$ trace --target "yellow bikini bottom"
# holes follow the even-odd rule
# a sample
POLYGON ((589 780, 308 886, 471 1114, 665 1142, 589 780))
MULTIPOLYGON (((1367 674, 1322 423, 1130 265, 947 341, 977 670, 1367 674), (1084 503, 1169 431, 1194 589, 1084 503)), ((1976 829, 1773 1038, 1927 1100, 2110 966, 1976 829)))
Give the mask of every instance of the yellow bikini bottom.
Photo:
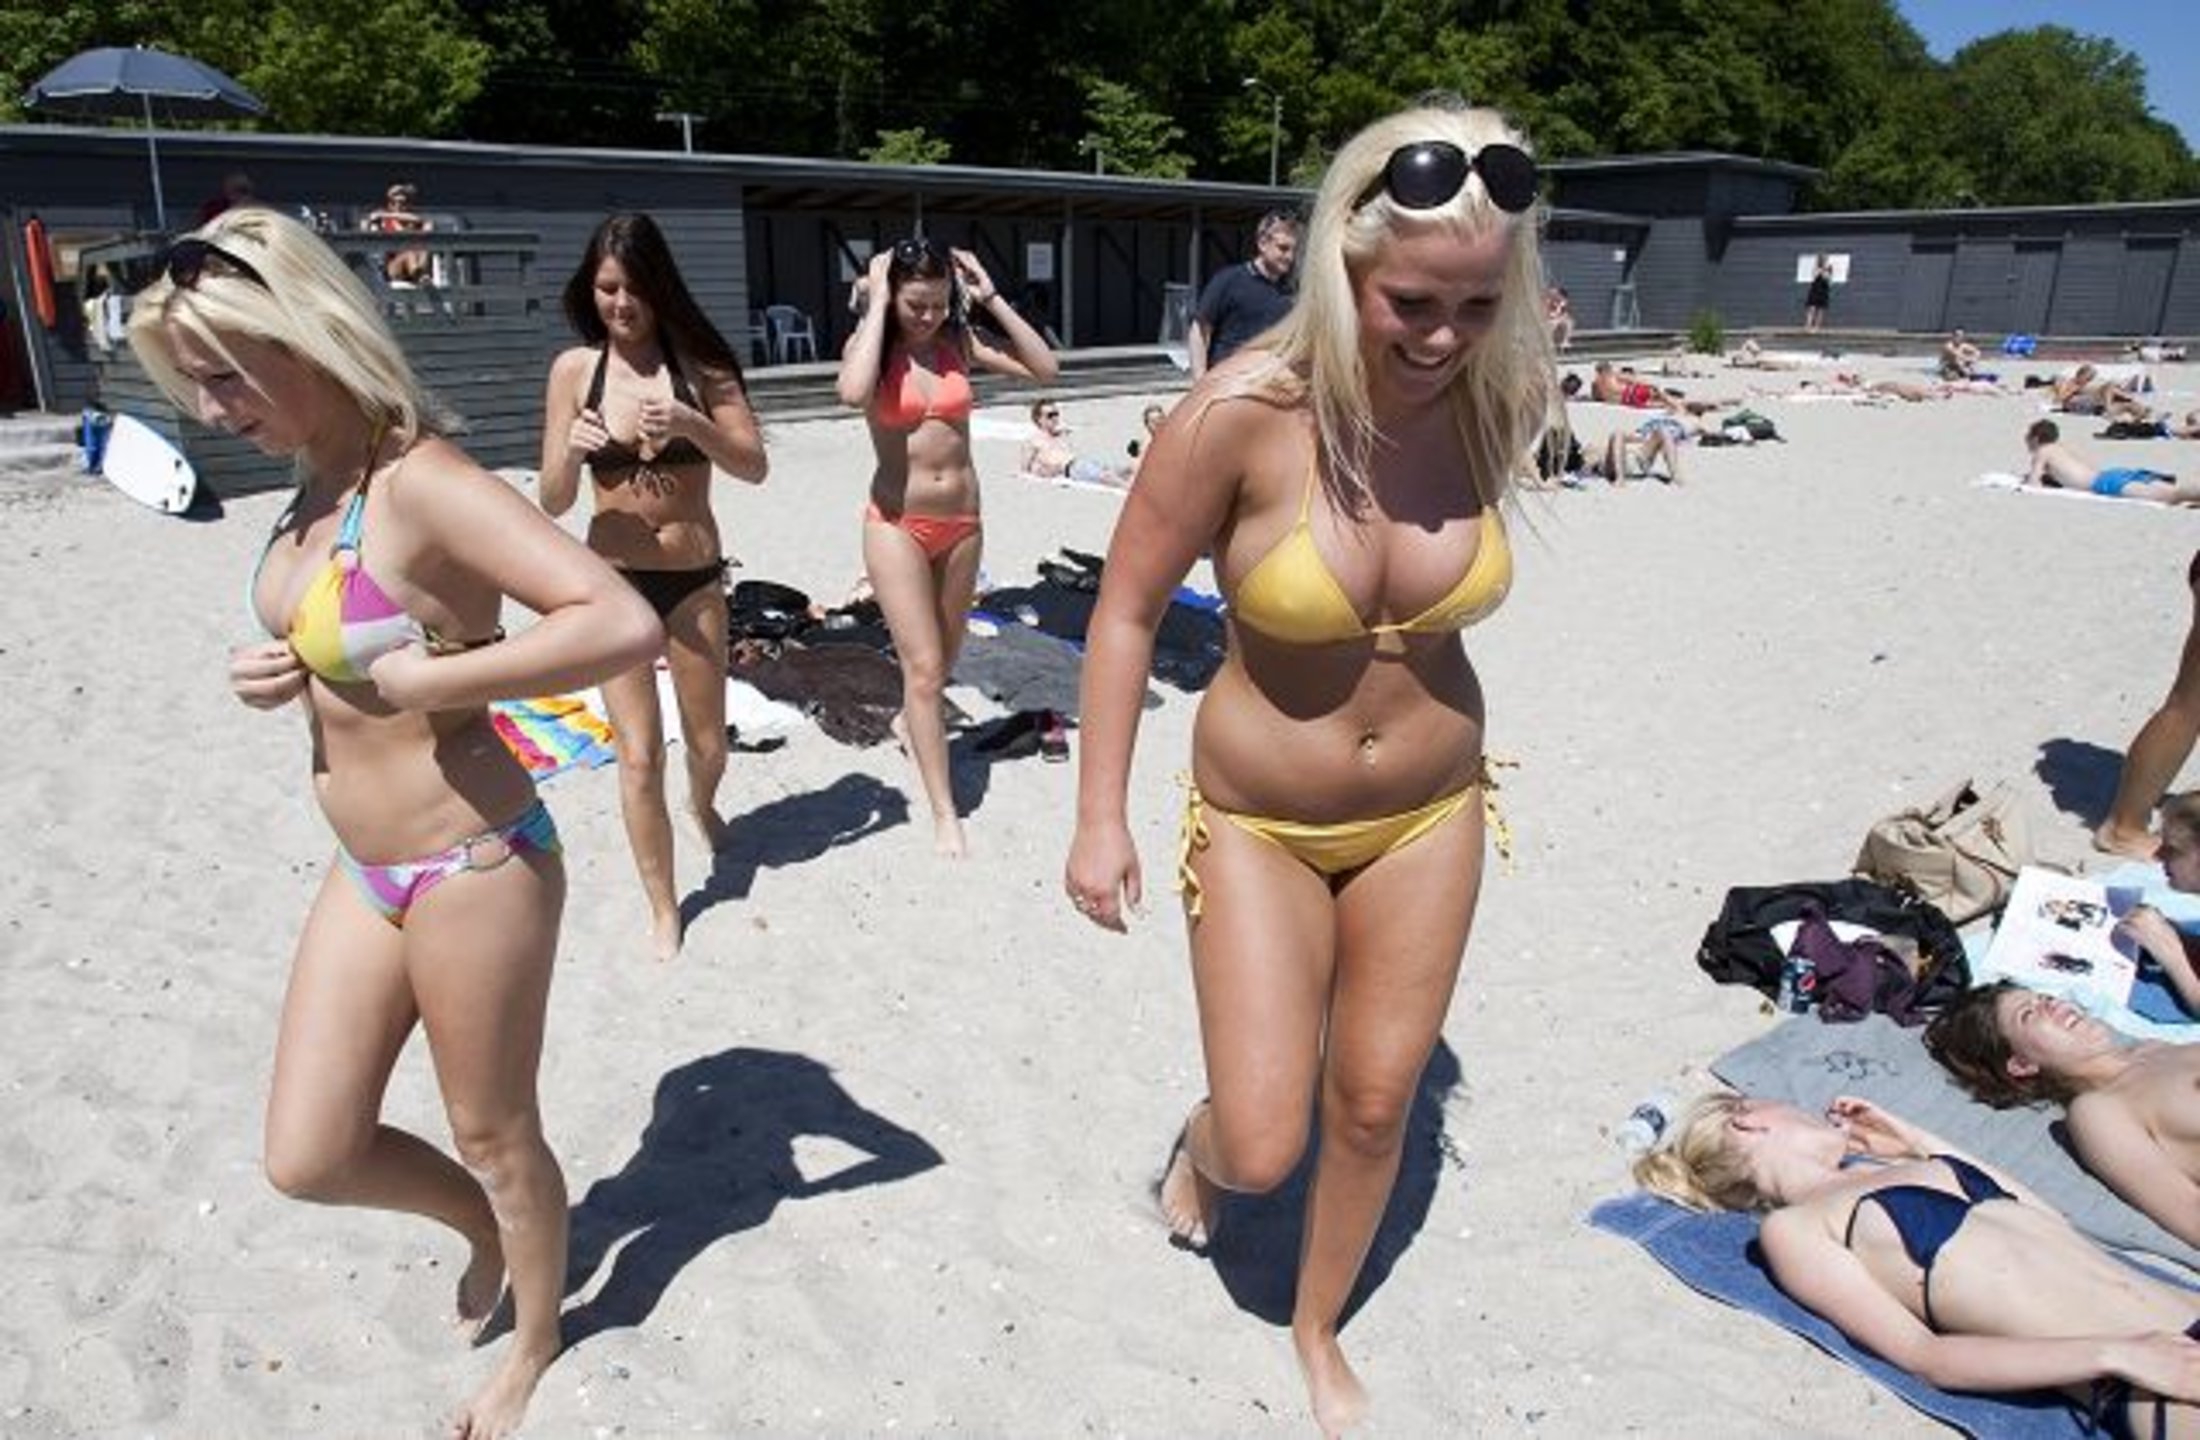
POLYGON ((1512 766, 1515 762, 1480 758, 1475 778, 1460 790, 1405 813, 1322 825, 1229 812, 1207 802, 1188 774, 1179 777, 1187 792, 1177 867, 1177 888, 1184 896, 1189 917, 1199 919, 1203 908, 1203 890, 1191 864, 1193 854, 1208 847, 1210 839, 1205 817, 1210 809, 1246 832, 1275 845, 1324 876, 1333 877, 1357 869, 1407 845, 1454 816, 1479 793, 1485 819, 1498 855, 1509 866, 1513 857, 1513 835, 1493 796, 1499 787, 1490 773, 1491 765, 1512 766))

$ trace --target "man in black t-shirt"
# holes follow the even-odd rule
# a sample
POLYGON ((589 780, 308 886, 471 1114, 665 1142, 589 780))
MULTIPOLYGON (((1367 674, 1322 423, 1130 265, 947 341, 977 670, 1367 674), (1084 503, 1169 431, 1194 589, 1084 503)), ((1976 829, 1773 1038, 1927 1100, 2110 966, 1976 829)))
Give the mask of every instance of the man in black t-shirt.
POLYGON ((1265 216, 1258 227, 1254 259, 1216 273, 1202 292, 1187 336, 1192 376, 1196 378, 1283 317, 1292 304, 1291 279, 1301 228, 1297 217, 1279 211, 1265 216))

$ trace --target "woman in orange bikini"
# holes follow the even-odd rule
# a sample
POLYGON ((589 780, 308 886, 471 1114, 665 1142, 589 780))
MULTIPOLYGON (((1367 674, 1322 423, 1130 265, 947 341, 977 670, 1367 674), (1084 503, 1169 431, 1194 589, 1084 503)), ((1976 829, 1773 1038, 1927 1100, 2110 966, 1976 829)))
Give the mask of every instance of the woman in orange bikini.
POLYGON ((1495 112, 1426 106, 1375 123, 1337 153, 1315 199, 1296 307, 1278 329, 1206 375, 1156 437, 1116 529, 1087 643, 1078 816, 1064 883, 1077 909, 1112 930, 1141 898, 1143 875, 1124 812, 1133 745, 1157 626, 1181 577, 1208 550, 1230 615, 1230 651, 1198 710, 1180 861, 1209 1090, 1184 1122, 1159 1184, 1162 1215, 1179 1244, 1203 1246, 1223 1192, 1272 1189, 1298 1164, 1318 1102, 1320 1138, 1291 1328, 1317 1422, 1332 1435, 1355 1423, 1367 1402, 1338 1344, 1337 1326, 1396 1178, 1409 1106, 1443 1025, 1477 902, 1489 798, 1482 690, 1459 633, 1499 608, 1512 565, 1499 503, 1555 402, 1555 365, 1541 303, 1533 160, 1495 112))
POLYGON ((587 685, 643 659, 661 642, 654 616, 606 565, 449 441, 366 287, 307 229, 269 209, 233 208, 169 249, 162 275, 136 297, 131 347, 178 408, 294 463, 298 488, 263 550, 247 596, 260 639, 232 652, 229 681, 240 702, 260 711, 301 706, 311 739, 313 788, 339 846, 304 923, 284 998, 265 1125, 264 1166, 273 1185, 297 1198, 415 1213, 443 1223, 471 1246, 456 1292, 460 1318, 485 1321, 509 1275, 512 1348, 449 1427, 462 1440, 512 1434, 542 1373, 560 1349, 559 1307, 565 1284, 567 1204, 563 1178, 543 1135, 536 1080, 566 881, 554 823, 489 721, 488 702, 587 685), (425 1032, 458 1158, 380 1118, 391 1071, 416 1026, 425 1032), (505 640, 497 622, 507 595, 541 618, 505 640))
POLYGON ((901 666, 904 705, 893 729, 916 765, 933 817, 937 851, 958 858, 967 847, 952 791, 941 695, 959 650, 982 553, 979 491, 969 443, 972 367, 1047 383, 1057 374, 1056 360, 1043 338, 1004 301, 974 254, 958 249, 945 253, 925 239, 905 239, 873 256, 862 285, 870 302, 843 352, 837 384, 841 402, 866 414, 877 458, 864 525, 864 562, 901 666), (983 338, 965 320, 982 316, 1000 333, 1006 349, 983 338))
MULTIPOLYGON (((768 462, 733 351, 690 295, 659 227, 645 214, 620 214, 601 222, 562 294, 566 318, 585 343, 563 352, 552 364, 545 404, 539 500, 550 515, 562 515, 576 502, 584 463, 592 479, 594 507, 587 538, 656 612, 665 629, 664 655, 679 716, 691 814, 713 851, 726 839, 715 798, 727 765, 725 706, 727 639, 723 551, 710 497, 714 468, 753 485, 764 480, 768 462)), ((666 740, 653 657, 602 685, 617 748, 622 818, 649 907, 651 948, 660 961, 677 955, 683 940, 665 770, 666 740)))

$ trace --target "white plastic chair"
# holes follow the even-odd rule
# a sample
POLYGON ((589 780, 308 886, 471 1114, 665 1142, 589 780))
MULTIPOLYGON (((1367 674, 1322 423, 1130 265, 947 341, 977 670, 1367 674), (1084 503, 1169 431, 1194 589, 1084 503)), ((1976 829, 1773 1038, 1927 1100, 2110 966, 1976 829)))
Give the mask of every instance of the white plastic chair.
POLYGON ((798 351, 806 353, 806 358, 814 362, 819 358, 812 320, 798 307, 783 304, 766 306, 764 311, 774 364, 791 363, 798 351))

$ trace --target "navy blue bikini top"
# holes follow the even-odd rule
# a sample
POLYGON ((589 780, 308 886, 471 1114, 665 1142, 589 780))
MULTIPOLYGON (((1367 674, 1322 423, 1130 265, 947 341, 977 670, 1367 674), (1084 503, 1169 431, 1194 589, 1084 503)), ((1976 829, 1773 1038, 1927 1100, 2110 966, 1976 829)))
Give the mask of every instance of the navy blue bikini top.
MULTIPOLYGON (((625 472, 638 468, 644 463, 637 447, 612 437, 606 444, 584 456, 596 474, 625 472)), ((668 442, 649 462, 660 467, 701 462, 708 458, 701 449, 682 436, 668 442)), ((582 409, 599 411, 604 397, 609 348, 607 344, 599 353, 582 409)), ((668 349, 664 355, 664 366, 670 372, 672 395, 678 402, 700 409, 697 397, 668 349)))
POLYGON ((1948 1166, 1963 1193, 1961 1198, 1932 1187, 1920 1185, 1897 1185, 1871 1192, 1858 1199, 1844 1234, 1844 1245, 1850 1245, 1858 1215, 1867 1203, 1876 1203, 1887 1216, 1910 1259, 1921 1270, 1925 1321, 1937 1331, 1930 1298, 1931 1273, 1940 1251, 1962 1227, 1971 1209, 1983 1202, 2016 1198, 1976 1166, 1952 1154, 1930 1156, 1948 1166))

